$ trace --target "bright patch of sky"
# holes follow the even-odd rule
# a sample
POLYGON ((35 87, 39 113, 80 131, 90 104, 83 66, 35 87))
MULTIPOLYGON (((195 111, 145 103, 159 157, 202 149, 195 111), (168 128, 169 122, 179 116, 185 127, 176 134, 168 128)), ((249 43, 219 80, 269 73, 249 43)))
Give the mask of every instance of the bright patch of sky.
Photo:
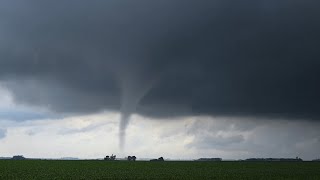
POLYGON ((298 156, 304 159, 313 159, 319 157, 320 141, 320 132, 316 131, 314 126, 320 127, 320 122, 304 121, 264 120, 257 121, 252 118, 231 118, 191 117, 172 120, 154 120, 137 115, 132 115, 132 120, 127 132, 127 142, 124 151, 121 151, 118 146, 118 132, 119 114, 112 112, 103 112, 95 114, 69 117, 58 119, 47 119, 27 121, 0 121, 0 127, 4 127, 7 135, 0 140, 0 156, 12 156, 18 154, 22 154, 28 157, 55 158, 66 157, 93 158, 102 158, 106 155, 115 154, 119 157, 124 157, 130 155, 135 155, 141 158, 156 158, 162 156, 166 158, 177 159, 194 159, 204 157, 221 157, 225 159, 243 159, 253 157, 294 157, 298 156))

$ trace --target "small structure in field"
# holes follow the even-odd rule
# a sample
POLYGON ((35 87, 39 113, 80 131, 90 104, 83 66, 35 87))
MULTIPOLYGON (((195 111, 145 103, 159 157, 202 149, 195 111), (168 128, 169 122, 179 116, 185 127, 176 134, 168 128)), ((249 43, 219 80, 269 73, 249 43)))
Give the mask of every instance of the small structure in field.
POLYGON ((136 156, 128 156, 127 160, 130 161, 136 161, 136 156))
POLYGON ((161 157, 157 159, 152 159, 149 161, 164 161, 164 159, 165 158, 161 157))
POLYGON ((111 154, 113 155, 109 156, 107 156, 103 159, 107 161, 112 161, 116 159, 116 155, 111 154))
POLYGON ((20 155, 16 155, 12 157, 12 160, 25 160, 26 158, 24 156, 20 155))

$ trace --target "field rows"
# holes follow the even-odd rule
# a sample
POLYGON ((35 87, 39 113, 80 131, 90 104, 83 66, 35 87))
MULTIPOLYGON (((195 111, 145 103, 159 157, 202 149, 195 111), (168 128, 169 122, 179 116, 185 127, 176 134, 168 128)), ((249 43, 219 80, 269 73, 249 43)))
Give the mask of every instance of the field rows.
POLYGON ((112 162, 100 161, 65 161, 43 160, 30 160, 22 161, 0 160, 0 179, 111 179, 160 179, 246 179, 320 179, 320 162, 147 162, 139 161, 135 162, 117 161, 112 162))

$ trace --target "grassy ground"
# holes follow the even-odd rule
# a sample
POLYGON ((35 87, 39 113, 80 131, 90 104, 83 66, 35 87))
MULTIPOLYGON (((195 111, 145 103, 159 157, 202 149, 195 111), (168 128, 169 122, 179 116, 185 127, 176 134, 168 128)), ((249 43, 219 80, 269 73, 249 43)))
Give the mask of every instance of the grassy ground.
POLYGON ((7 160, 2 160, 0 163, 0 179, 111 179, 156 179, 158 178, 169 179, 252 179, 256 180, 261 179, 320 179, 320 162, 142 162, 136 162, 116 161, 112 162, 98 161, 70 161, 36 160, 17 161, 7 160))

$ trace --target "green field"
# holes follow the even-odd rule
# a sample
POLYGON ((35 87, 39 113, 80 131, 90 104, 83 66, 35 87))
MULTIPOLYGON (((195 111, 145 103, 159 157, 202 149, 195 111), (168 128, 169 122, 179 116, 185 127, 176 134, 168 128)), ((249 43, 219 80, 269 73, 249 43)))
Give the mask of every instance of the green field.
POLYGON ((158 178, 169 179, 256 179, 315 179, 320 180, 320 162, 147 162, 139 161, 135 162, 117 161, 110 162, 102 161, 66 161, 44 160, 0 160, 0 179, 111 179, 127 179, 131 178, 138 179, 154 179, 158 178))

